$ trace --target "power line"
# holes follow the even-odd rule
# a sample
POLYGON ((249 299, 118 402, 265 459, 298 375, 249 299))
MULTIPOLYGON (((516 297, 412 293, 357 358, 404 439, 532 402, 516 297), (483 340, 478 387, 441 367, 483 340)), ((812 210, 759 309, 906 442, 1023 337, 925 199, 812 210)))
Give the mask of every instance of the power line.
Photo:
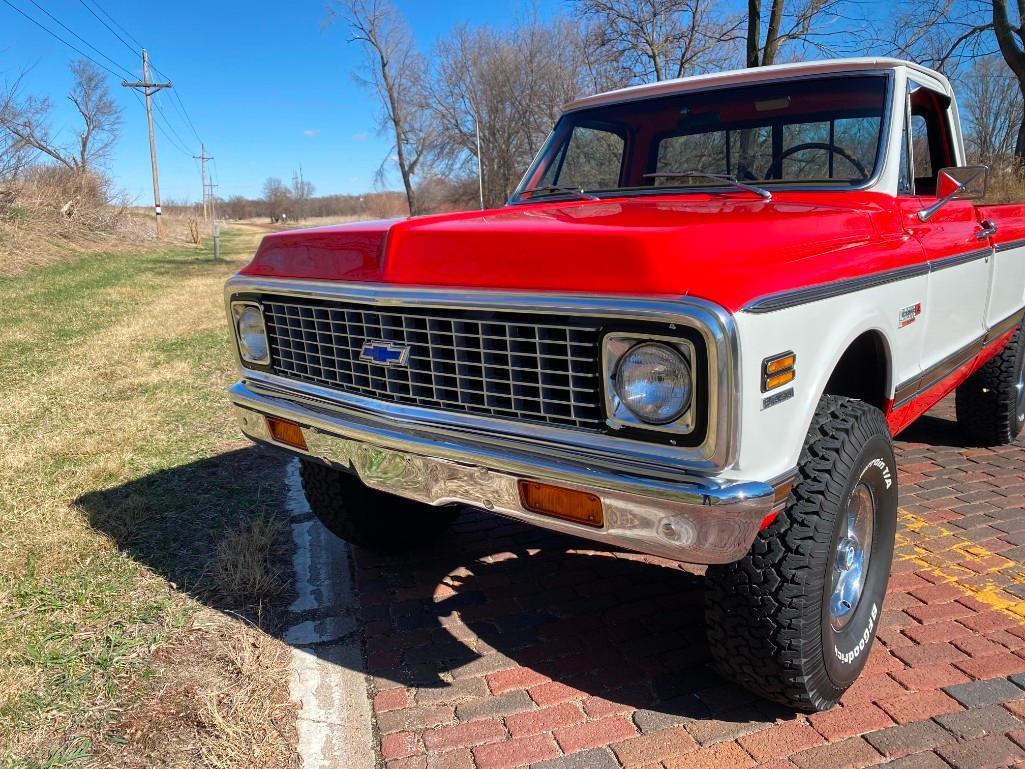
MULTIPOLYGON (((92 4, 118 29, 138 46, 133 48, 118 32, 99 16, 85 0, 79 0, 80 4, 84 7, 112 34, 130 51, 135 55, 139 55, 142 44, 122 25, 96 0, 91 0, 92 4)), ((180 114, 199 143, 202 144, 202 139, 198 133, 177 88, 172 91, 176 104, 172 104, 176 111, 180 114)), ((169 81, 173 80, 151 63, 151 67, 155 74, 169 81)), ((165 121, 170 128, 170 121, 165 117, 165 121)))
MULTIPOLYGON (((160 133, 175 150, 189 157, 189 151, 176 142, 174 140, 170 134, 166 131, 160 121, 154 119, 154 124, 160 133)), ((133 91, 133 94, 140 105, 145 107, 145 103, 142 98, 138 93, 133 91)))
POLYGON ((10 0, 0 0, 2 2, 48 34, 110 74, 116 78, 122 77, 121 75, 95 59, 38 21, 10 2, 10 0))
MULTIPOLYGON (((139 47, 133 47, 84 0, 79 0, 80 4, 128 49, 135 55, 140 55, 141 43, 107 11, 96 0, 92 0, 92 4, 115 26, 139 47)), ((176 104, 172 105, 181 115, 198 141, 203 143, 177 89, 172 91, 176 104)), ((170 81, 170 77, 151 64, 153 70, 155 74, 170 81)), ((165 123, 171 128, 171 122, 165 117, 165 123)), ((29 0, 35 4, 35 0, 29 0)))
POLYGON ((126 73, 130 77, 135 77, 132 72, 94 46, 80 35, 66 25, 59 19, 42 6, 35 0, 28 1, 53 21, 103 58, 126 73))
MULTIPOLYGON (((183 101, 180 96, 177 88, 172 92, 180 109, 180 113, 184 118, 193 134, 200 143, 202 143, 202 139, 198 133, 188 112, 183 101)), ((153 65, 153 69, 156 74, 169 80, 169 77, 153 65)))
POLYGON ((116 31, 108 24, 83 0, 78 0, 81 4, 134 54, 139 56, 139 50, 143 46, 129 33, 105 10, 94 0, 93 1, 96 6, 110 21, 135 42, 137 47, 132 46, 116 31))
POLYGON ((187 148, 188 143, 184 141, 173 127, 173 126, 158 102, 154 102, 154 105, 157 111, 163 119, 165 125, 174 136, 177 141, 179 148, 187 154, 190 152, 187 148))

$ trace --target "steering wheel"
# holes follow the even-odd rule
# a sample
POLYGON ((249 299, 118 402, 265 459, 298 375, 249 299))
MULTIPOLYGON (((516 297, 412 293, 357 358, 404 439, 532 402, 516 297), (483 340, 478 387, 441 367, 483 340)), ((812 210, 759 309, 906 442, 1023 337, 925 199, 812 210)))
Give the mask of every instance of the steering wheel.
POLYGON ((782 172, 782 164, 785 159, 798 152, 813 150, 823 150, 840 156, 852 164, 864 178, 868 176, 864 167, 857 159, 840 146, 825 142, 805 142, 791 147, 781 153, 779 157, 774 160, 767 170, 764 178, 768 179, 779 178, 782 172))

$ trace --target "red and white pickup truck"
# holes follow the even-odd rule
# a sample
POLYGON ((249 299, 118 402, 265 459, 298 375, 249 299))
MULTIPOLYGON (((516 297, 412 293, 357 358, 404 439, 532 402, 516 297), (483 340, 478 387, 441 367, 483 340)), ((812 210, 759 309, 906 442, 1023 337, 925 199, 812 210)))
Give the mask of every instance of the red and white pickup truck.
POLYGON ((1022 320, 1025 303, 1025 205, 975 205, 985 186, 986 168, 967 165, 953 92, 944 76, 904 60, 854 59, 793 64, 668 81, 583 98, 569 105, 508 204, 498 209, 276 233, 265 238, 254 258, 225 288, 243 378, 230 392, 245 435, 300 454, 305 490, 313 509, 335 533, 360 545, 389 548, 418 543, 441 530, 467 505, 617 547, 707 566, 709 644, 722 673, 762 695, 805 711, 830 707, 860 674, 877 630, 892 555, 898 497, 892 437, 956 388, 957 418, 972 442, 1010 443, 1025 423, 1022 320))

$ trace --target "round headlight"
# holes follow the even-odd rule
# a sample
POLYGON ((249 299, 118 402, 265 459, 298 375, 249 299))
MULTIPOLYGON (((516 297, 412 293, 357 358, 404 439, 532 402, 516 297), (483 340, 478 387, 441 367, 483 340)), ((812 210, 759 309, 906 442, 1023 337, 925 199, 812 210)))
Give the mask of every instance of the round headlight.
POLYGON ((239 313, 237 323, 239 344, 242 357, 248 362, 259 363, 267 362, 269 355, 268 342, 261 310, 254 306, 247 306, 239 313))
POLYGON ((681 353, 669 345, 653 342, 647 342, 634 346, 620 359, 615 382, 616 390, 623 404, 639 419, 650 424, 666 424, 677 420, 686 410, 690 404, 692 391, 692 378, 689 364, 681 353))

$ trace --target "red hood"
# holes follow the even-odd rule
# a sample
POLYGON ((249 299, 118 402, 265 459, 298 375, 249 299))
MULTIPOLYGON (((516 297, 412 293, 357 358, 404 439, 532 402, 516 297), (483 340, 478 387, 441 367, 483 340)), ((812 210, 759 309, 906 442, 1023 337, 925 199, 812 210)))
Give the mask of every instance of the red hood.
POLYGON ((796 286, 815 284, 892 266, 905 241, 891 198, 876 193, 780 193, 769 203, 744 194, 647 197, 521 205, 492 210, 283 232, 267 236, 244 274, 453 287, 663 295, 692 295, 715 301, 733 311, 755 297, 796 286))

